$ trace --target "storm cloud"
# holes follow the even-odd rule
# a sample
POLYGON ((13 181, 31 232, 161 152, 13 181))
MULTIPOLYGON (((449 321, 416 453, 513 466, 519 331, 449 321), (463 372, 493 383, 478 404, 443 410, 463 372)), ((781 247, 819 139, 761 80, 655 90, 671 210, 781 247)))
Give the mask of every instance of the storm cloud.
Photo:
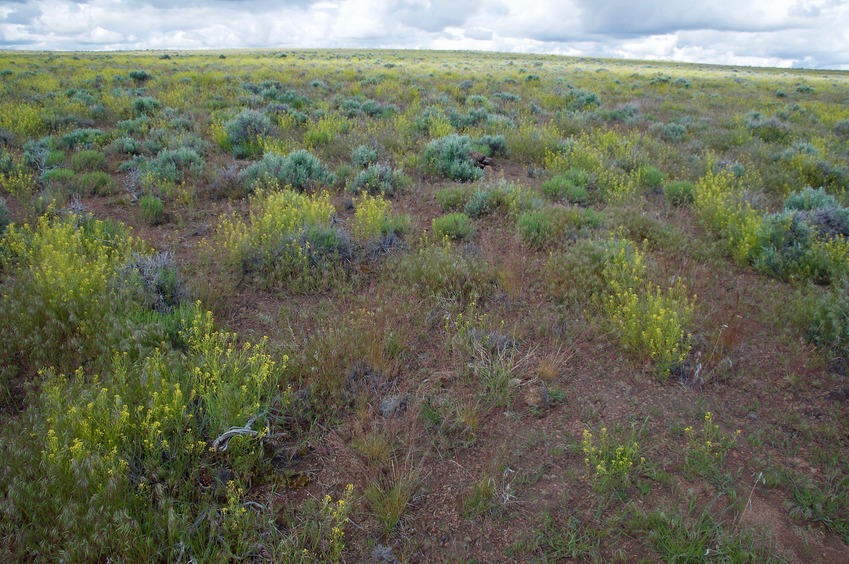
POLYGON ((548 53, 605 57, 651 59, 766 66, 849 69, 849 4, 843 0, 697 0, 684 4, 677 0, 606 0, 525 1, 513 0, 474 0, 466 2, 451 0, 213 0, 209 2, 152 0, 5 0, 0 6, 0 49, 70 50, 365 47, 372 48, 461 49, 548 53))

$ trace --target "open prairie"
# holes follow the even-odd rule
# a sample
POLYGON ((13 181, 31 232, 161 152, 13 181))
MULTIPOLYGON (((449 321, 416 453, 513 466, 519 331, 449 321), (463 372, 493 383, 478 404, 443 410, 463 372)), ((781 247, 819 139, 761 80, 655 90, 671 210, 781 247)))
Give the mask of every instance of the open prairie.
POLYGON ((843 562, 849 558, 849 73, 464 52, 267 50, 210 52, 0 53, 0 554, 8 561, 549 562, 564 561, 843 562))

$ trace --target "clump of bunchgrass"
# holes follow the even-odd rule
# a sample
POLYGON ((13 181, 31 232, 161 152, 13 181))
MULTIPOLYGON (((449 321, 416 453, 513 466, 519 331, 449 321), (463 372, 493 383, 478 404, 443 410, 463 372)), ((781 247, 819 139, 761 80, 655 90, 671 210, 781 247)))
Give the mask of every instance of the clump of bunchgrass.
POLYGON ((164 205, 161 199, 154 195, 146 194, 139 198, 139 210, 142 220, 149 225, 153 226, 161 224, 165 222, 165 218, 164 205))
POLYGON ((447 237, 453 240, 465 240, 470 238, 474 232, 474 228, 469 217, 463 213, 455 212, 435 218, 432 222, 433 233, 438 237, 447 237))

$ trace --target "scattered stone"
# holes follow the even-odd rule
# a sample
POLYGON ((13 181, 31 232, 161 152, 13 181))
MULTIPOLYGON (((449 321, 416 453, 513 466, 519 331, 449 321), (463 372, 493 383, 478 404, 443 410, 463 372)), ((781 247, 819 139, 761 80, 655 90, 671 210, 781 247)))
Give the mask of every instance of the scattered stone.
POLYGON ((469 333, 471 340, 476 343, 480 344, 491 352, 503 353, 509 349, 516 349, 516 343, 506 335, 494 332, 488 332, 476 328, 472 328, 469 333))
POLYGON ((759 418, 758 414, 754 412, 750 412, 748 415, 748 418, 754 421, 758 419, 759 418))
POLYGON ((372 551, 371 556, 374 562, 380 564, 399 564, 399 561, 395 555, 391 547, 388 547, 381 544, 377 544, 372 551))
POLYGON ((539 410, 541 411, 547 409, 550 405, 550 396, 546 386, 539 384, 535 384, 528 389, 524 397, 526 403, 529 408, 539 410))
POLYGON ((357 362, 352 367, 344 386, 346 394, 350 397, 355 397, 364 393, 380 394, 386 391, 389 387, 390 383, 386 381, 380 373, 364 363, 357 362))
POLYGON ((409 401, 407 396, 403 395, 391 395, 385 397, 380 401, 379 408, 379 412, 382 417, 387 418, 403 413, 407 409, 409 401))
POLYGON ((192 232, 192 236, 205 236, 209 233, 210 227, 210 223, 202 223, 192 232))
POLYGON ((481 153, 472 151, 469 156, 477 167, 483 169, 487 166, 494 166, 494 160, 491 158, 486 156, 481 153))
POLYGON ((517 378, 513 378, 508 381, 508 387, 512 389, 516 389, 520 387, 522 382, 521 379, 517 378))
POLYGON ((849 387, 844 387, 844 388, 831 392, 827 395, 827 399, 834 401, 849 402, 849 387))

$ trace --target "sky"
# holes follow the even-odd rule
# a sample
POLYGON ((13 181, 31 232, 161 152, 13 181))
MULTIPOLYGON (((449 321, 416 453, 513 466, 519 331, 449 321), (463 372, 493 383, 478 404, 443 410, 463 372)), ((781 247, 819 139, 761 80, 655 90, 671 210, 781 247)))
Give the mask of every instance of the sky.
POLYGON ((253 48, 376 48, 449 49, 562 54, 566 55, 744 65, 849 70, 849 0, 434 0, 215 0, 207 1, 155 0, 0 0, 0 49, 63 50, 171 50, 253 48))

